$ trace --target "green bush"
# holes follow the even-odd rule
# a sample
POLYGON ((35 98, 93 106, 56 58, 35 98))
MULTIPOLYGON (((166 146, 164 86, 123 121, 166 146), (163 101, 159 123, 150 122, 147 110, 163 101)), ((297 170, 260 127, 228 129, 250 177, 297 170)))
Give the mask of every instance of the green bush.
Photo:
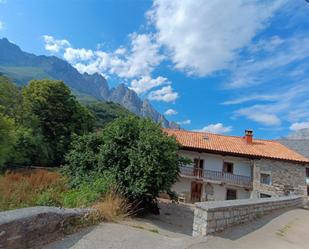
POLYGON ((171 193, 170 187, 177 181, 179 170, 179 166, 185 162, 178 154, 178 144, 175 138, 166 136, 159 125, 155 124, 150 120, 136 117, 119 118, 109 124, 103 129, 101 133, 83 136, 75 139, 69 152, 66 157, 68 164, 65 169, 65 173, 76 186, 83 177, 102 172, 111 172, 115 177, 116 183, 121 189, 123 193, 130 201, 140 203, 144 206, 151 204, 151 206, 160 192, 164 192, 171 193))
POLYGON ((115 183, 114 176, 108 172, 103 173, 92 177, 88 177, 87 179, 80 183, 80 185, 68 191, 63 194, 63 201, 62 205, 65 207, 71 207, 69 208, 78 207, 86 207, 91 205, 103 197, 108 191, 114 187, 115 183))

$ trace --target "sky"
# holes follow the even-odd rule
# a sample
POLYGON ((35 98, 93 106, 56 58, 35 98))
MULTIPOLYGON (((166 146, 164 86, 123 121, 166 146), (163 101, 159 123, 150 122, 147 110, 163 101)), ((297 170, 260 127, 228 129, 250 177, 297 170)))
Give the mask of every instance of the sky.
POLYGON ((0 0, 0 37, 5 37, 18 45, 25 51, 37 54, 55 55, 66 60, 81 72, 101 73, 113 87, 122 82, 138 93, 141 98, 148 98, 154 107, 169 119, 178 123, 185 129, 233 135, 243 135, 245 129, 253 129, 255 137, 270 139, 281 137, 303 128, 309 128, 309 3, 305 0, 196 0, 170 1, 156 0, 152 1, 130 0, 65 0, 0 0))

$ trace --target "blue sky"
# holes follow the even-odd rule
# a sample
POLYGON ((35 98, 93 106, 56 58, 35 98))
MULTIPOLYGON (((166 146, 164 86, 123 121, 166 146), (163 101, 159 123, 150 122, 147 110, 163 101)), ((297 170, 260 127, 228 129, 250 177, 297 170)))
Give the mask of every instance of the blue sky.
POLYGON ((256 136, 262 138, 275 138, 286 135, 293 131, 309 126, 309 4, 305 0, 241 1, 243 0, 148 1, 120 0, 122 1, 77 0, 59 1, 55 0, 31 1, 0 0, 0 37, 6 37, 20 46, 23 50, 37 54, 55 55, 65 59, 81 72, 100 73, 106 77, 112 86, 123 82, 133 89, 143 98, 148 98, 159 111, 167 114, 167 118, 180 123, 184 129, 200 130, 241 136, 246 128, 252 128, 256 136))

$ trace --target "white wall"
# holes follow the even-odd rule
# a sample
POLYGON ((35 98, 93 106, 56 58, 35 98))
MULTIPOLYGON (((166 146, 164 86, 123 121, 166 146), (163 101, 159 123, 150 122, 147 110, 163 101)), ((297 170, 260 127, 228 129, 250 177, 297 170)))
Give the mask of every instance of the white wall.
POLYGON ((183 193, 184 192, 191 192, 191 183, 192 179, 184 178, 180 178, 179 181, 176 182, 172 187, 172 191, 174 191, 179 194, 183 193))
POLYGON ((193 161, 194 158, 199 158, 204 160, 204 169, 208 170, 217 171, 222 171, 224 161, 228 162, 232 162, 234 165, 234 174, 238 175, 247 176, 251 176, 251 163, 249 159, 236 157, 230 157, 213 154, 205 153, 199 153, 197 152, 180 150, 179 153, 180 155, 185 156, 189 158, 193 161))
MULTIPOLYGON (((250 198, 251 191, 247 191, 243 188, 232 186, 227 185, 211 184, 213 187, 213 192, 214 194, 212 196, 208 195, 208 199, 211 200, 225 200, 226 198, 226 190, 229 189, 233 189, 237 190, 237 199, 246 199, 250 198)), ((178 182, 177 182, 173 185, 172 190, 176 192, 178 194, 183 194, 187 193, 187 196, 190 196, 191 192, 191 182, 195 180, 194 179, 184 178, 180 178, 178 182)), ((205 194, 206 188, 206 184, 204 181, 202 189, 202 199, 203 201, 206 197, 206 192, 205 194)))
POLYGON ((226 193, 227 189, 235 189, 237 192, 237 199, 246 199, 250 198, 251 191, 247 191, 243 188, 240 188, 232 186, 220 185, 216 184, 212 184, 214 192, 214 195, 212 196, 208 196, 209 201, 210 200, 212 199, 216 201, 222 200, 226 200, 226 193))

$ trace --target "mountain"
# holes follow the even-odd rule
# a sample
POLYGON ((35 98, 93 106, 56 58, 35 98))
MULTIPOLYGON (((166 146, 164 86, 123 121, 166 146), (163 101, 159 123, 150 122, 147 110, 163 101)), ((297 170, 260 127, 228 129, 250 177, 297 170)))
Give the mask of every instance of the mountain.
POLYGON ((285 137, 278 139, 279 142, 289 148, 299 153, 308 158, 309 158, 309 128, 305 128, 305 129, 298 130, 294 132, 293 132, 286 137, 285 137))
POLYGON ((77 96, 82 96, 80 99, 87 98, 87 95, 91 96, 99 100, 103 100, 118 103, 137 115, 150 118, 156 122, 161 123, 163 127, 170 128, 180 128, 177 124, 169 121, 152 106, 149 101, 140 99, 136 93, 123 84, 119 84, 117 87, 110 89, 106 79, 101 75, 96 73, 92 75, 86 73, 82 74, 77 71, 74 67, 67 62, 55 56, 36 55, 22 51, 18 46, 10 42, 5 37, 0 40, 0 72, 18 84, 22 85, 33 79, 41 79, 46 78, 58 80, 63 80, 72 90, 77 96))

